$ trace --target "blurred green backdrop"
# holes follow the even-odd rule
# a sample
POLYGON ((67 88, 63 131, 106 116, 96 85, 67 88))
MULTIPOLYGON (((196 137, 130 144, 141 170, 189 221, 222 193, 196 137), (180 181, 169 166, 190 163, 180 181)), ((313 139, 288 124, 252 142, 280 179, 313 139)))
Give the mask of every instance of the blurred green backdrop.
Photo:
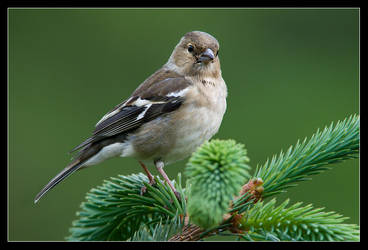
MULTIPOLYGON (((34 195, 68 163, 71 157, 67 152, 91 134, 95 124, 107 111, 127 97, 146 78, 165 63, 177 42, 187 32, 194 30, 206 31, 216 37, 220 43, 220 54, 223 76, 228 86, 228 108, 219 132, 215 137, 225 139, 232 138, 246 145, 253 169, 270 157, 323 127, 359 111, 359 9, 8 9, 9 27, 9 191, 8 236, 10 241, 63 241, 85 195, 91 188, 101 184, 103 179, 120 174, 126 175, 143 171, 134 159, 111 159, 97 166, 76 173, 49 193, 37 205, 33 204, 34 195)), ((338 212, 351 218, 346 222, 359 224, 359 159, 336 164, 334 169, 321 174, 278 197, 279 203, 289 196, 292 203, 300 201, 338 212)), ((173 178, 185 168, 185 161, 166 167, 167 174, 173 178)))

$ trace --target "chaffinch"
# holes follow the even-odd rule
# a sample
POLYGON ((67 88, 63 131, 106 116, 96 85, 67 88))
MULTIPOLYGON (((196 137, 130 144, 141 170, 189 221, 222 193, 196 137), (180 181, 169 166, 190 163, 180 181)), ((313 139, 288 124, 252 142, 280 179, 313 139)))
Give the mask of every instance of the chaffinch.
POLYGON ((199 31, 193 31, 184 35, 174 49, 167 63, 145 80, 132 94, 129 98, 116 106, 110 111, 97 123, 93 135, 76 147, 72 151, 80 150, 70 164, 51 180, 35 197, 35 203, 47 192, 78 169, 97 164, 111 157, 133 157, 137 159, 148 176, 151 185, 155 181, 145 165, 154 163, 157 169, 174 192, 178 194, 163 169, 164 166, 189 156, 204 142, 208 140, 218 131, 226 109, 227 88, 221 74, 220 63, 218 55, 219 49, 219 43, 214 37, 207 33, 199 31))

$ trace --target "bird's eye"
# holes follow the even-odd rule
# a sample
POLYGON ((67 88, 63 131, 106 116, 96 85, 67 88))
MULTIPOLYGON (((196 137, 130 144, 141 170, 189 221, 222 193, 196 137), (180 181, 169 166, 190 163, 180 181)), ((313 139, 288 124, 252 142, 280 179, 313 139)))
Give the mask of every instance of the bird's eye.
POLYGON ((219 51, 219 49, 216 53, 216 57, 218 55, 219 51))
POLYGON ((188 52, 192 52, 194 49, 195 48, 191 45, 189 45, 188 48, 188 52))

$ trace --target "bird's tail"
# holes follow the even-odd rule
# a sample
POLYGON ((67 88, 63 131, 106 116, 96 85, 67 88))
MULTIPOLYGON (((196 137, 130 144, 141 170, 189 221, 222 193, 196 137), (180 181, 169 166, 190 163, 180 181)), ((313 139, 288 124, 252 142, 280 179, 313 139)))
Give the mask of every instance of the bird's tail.
POLYGON ((77 159, 77 160, 73 162, 62 170, 62 171, 51 180, 50 181, 36 196, 34 200, 34 203, 37 203, 42 196, 44 195, 55 186, 73 173, 77 170, 81 168, 83 166, 84 160, 82 163, 81 161, 77 159))

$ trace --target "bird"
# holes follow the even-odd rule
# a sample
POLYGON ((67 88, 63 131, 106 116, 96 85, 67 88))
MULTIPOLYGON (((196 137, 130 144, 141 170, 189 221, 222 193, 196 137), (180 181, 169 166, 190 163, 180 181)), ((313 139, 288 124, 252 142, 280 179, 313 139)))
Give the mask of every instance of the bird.
MULTIPOLYGON (((218 132, 226 110, 227 86, 222 76, 219 57, 219 43, 215 37, 203 31, 191 31, 183 35, 173 50, 167 62, 139 85, 131 95, 104 115, 97 123, 91 136, 70 151, 77 152, 68 165, 62 171, 49 181, 35 197, 34 203, 38 202, 46 193, 77 170, 98 164, 111 157, 133 157, 138 161, 147 175, 150 185, 155 184, 153 176, 145 165, 153 164, 175 194, 180 197, 164 170, 165 166, 188 157, 203 143, 208 140, 218 132)), ((146 192, 145 187, 142 187, 141 194, 146 192)))

